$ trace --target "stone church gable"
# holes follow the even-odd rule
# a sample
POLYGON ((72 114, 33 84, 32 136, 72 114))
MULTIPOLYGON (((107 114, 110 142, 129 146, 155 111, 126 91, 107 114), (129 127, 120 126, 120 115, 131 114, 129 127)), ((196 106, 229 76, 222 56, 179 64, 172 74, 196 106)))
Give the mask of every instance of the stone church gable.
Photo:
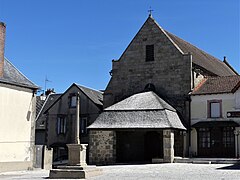
POLYGON ((182 107, 184 95, 187 95, 191 89, 191 75, 192 63, 190 54, 184 54, 181 50, 171 39, 167 34, 155 21, 150 15, 148 18, 122 55, 119 60, 113 61, 112 70, 112 76, 104 94, 104 107, 107 107, 128 97, 136 93, 143 92, 148 85, 153 85, 156 93, 165 100, 166 100, 176 107, 182 107), (154 61, 146 61, 146 50, 149 45, 154 47, 154 61))

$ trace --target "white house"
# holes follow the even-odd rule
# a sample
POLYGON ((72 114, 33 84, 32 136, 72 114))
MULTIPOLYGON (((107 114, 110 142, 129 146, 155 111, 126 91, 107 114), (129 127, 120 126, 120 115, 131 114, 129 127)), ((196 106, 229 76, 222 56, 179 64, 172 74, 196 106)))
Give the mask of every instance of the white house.
POLYGON ((34 124, 36 104, 36 96, 35 94, 38 87, 29 80, 10 63, 11 62, 4 57, 5 31, 6 28, 4 23, 0 22, 0 124, 1 122, 0 131, 0 172, 6 171, 17 170, 22 170, 32 168, 33 164, 34 154, 34 130, 35 132, 34 124))
POLYGON ((210 77, 205 79, 195 88, 191 94, 191 152, 193 156, 204 157, 239 157, 240 147, 240 129, 239 125, 240 123, 240 76, 236 75, 235 76, 217 77, 210 77))

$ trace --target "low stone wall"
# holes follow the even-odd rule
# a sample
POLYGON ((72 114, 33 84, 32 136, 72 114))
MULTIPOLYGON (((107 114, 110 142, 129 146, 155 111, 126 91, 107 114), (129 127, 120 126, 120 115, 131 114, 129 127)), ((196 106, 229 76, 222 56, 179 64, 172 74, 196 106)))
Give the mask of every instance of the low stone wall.
POLYGON ((90 130, 89 137, 89 164, 103 165, 108 164, 114 164, 116 161, 116 132, 114 131, 90 130))

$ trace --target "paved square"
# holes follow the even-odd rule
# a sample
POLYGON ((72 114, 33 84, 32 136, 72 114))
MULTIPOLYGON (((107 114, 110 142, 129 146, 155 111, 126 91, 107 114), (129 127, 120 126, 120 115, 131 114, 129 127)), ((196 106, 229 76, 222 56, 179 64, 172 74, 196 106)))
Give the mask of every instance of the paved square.
MULTIPOLYGON (((144 180, 148 179, 169 180, 203 180, 207 179, 212 180, 240 180, 240 165, 222 164, 192 164, 174 163, 172 164, 158 164, 136 165, 127 165, 105 166, 101 166, 103 171, 103 175, 90 178, 88 179, 93 180, 99 180, 97 179, 106 180, 122 180, 126 179, 133 180, 144 180)), ((10 172, 4 173, 0 173, 0 179, 8 180, 17 179, 31 179, 40 180, 48 178, 49 171, 41 170, 35 170, 33 171, 10 172)))

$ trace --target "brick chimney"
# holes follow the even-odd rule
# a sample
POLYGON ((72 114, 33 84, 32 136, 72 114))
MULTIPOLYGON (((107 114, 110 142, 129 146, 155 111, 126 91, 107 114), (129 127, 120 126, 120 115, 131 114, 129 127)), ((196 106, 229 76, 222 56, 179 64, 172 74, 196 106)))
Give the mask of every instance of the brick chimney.
POLYGON ((6 25, 2 22, 0 22, 0 78, 3 77, 4 65, 4 55, 5 43, 5 39, 6 25))

